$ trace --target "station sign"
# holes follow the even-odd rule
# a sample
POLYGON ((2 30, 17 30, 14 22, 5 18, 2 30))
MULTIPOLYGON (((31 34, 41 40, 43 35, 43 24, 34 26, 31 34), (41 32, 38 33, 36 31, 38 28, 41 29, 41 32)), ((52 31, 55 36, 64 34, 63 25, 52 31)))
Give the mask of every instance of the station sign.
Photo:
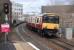
POLYGON ((4 33, 9 32, 10 32, 10 25, 8 24, 1 24, 1 32, 6 32, 4 33))

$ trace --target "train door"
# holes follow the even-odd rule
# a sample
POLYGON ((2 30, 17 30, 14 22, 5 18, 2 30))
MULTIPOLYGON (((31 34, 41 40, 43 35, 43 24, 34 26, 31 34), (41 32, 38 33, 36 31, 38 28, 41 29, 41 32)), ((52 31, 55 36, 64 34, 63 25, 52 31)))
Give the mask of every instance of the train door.
POLYGON ((41 20, 40 17, 37 17, 36 20, 36 24, 39 24, 41 20))
POLYGON ((36 27, 37 19, 37 17, 35 17, 34 20, 35 27, 36 27))
POLYGON ((36 28, 40 29, 41 27, 41 19, 42 18, 38 17, 36 19, 36 28))

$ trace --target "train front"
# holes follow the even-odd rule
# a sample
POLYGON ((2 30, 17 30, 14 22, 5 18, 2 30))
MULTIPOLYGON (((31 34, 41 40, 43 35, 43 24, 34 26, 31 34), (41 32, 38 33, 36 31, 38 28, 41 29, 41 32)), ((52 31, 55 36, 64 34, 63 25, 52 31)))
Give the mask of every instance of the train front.
POLYGON ((58 33, 59 27, 59 16, 53 15, 43 15, 43 17, 42 22, 43 20, 42 28, 46 34, 50 35, 48 36, 55 35, 58 33))

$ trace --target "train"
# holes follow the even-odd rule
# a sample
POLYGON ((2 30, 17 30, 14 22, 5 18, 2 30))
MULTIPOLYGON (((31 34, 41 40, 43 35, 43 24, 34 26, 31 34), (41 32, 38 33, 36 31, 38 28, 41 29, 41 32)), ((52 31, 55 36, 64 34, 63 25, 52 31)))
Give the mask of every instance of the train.
POLYGON ((59 32, 59 16, 54 13, 45 13, 35 16, 31 16, 27 17, 26 22, 26 24, 28 28, 33 30, 39 32, 40 35, 43 36, 47 35, 50 36, 55 35, 56 37, 59 32))

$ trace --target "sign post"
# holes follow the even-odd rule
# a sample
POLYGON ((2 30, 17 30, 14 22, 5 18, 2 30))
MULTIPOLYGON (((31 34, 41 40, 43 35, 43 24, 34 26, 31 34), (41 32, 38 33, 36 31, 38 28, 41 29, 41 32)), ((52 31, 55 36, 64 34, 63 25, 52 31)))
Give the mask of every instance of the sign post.
POLYGON ((4 13, 6 14, 5 17, 5 23, 3 24, 1 24, 1 31, 5 33, 5 44, 7 42, 8 36, 8 32, 10 32, 10 26, 8 22, 8 16, 7 16, 9 12, 9 4, 8 3, 4 3, 3 7, 4 5, 4 13))
POLYGON ((5 31, 5 43, 6 43, 8 38, 8 34, 9 30, 8 31, 9 28, 8 20, 7 13, 5 19, 7 25, 8 23, 8 26, 5 27, 7 27, 7 31, 5 31))

